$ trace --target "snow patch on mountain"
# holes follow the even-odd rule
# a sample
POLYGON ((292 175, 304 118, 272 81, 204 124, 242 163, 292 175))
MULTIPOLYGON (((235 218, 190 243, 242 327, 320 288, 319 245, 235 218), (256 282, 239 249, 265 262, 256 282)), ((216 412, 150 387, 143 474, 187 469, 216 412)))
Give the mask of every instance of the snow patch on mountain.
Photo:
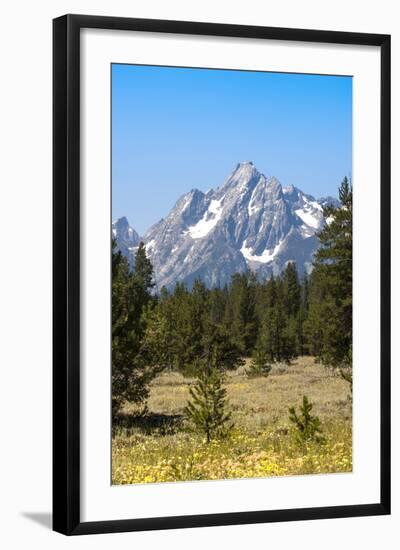
POLYGON ((254 189, 253 191, 250 198, 247 211, 249 216, 252 216, 260 207, 255 205, 255 203, 253 199, 254 195, 254 189))
POLYGON ((151 253, 152 250, 155 244, 155 240, 153 238, 152 240, 145 244, 145 248, 147 253, 151 253))
POLYGON ((303 222, 307 225, 316 229, 318 228, 320 224, 320 220, 313 215, 313 213, 307 210, 303 209, 299 209, 295 210, 296 215, 300 217, 303 222))
POLYGON ((308 226, 316 230, 320 229, 324 219, 322 206, 318 202, 306 195, 302 193, 300 194, 298 193, 299 200, 298 201, 300 208, 296 208, 294 211, 297 216, 308 226))
POLYGON ((271 262, 275 258, 279 251, 282 241, 279 242, 272 251, 265 249, 261 255, 253 254, 252 249, 246 246, 246 242, 245 240, 240 250, 244 257, 249 261, 253 262, 266 263, 271 262))
POLYGON ((221 204, 223 197, 219 200, 212 199, 207 210, 202 219, 201 219, 193 226, 189 228, 188 232, 193 239, 197 239, 204 238, 216 225, 221 218, 222 212, 222 208, 221 204))

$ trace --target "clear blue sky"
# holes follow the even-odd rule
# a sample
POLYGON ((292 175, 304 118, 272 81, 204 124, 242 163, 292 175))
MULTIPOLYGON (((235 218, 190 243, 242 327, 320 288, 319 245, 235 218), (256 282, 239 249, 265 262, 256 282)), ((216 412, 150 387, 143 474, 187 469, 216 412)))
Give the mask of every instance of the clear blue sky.
POLYGON ((192 188, 206 190, 220 186, 239 161, 251 160, 259 170, 268 176, 275 175, 283 185, 291 184, 314 196, 337 195, 337 187, 344 176, 352 172, 352 78, 344 77, 276 73, 122 65, 112 65, 112 219, 126 215, 134 228, 141 234, 151 225, 166 215, 179 197, 192 188))

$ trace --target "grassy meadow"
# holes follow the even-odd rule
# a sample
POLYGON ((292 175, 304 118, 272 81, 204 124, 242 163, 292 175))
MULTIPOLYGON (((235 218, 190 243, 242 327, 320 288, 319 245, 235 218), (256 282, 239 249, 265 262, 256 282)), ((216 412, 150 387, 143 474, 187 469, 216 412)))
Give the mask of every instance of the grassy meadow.
POLYGON ((225 385, 234 427, 226 438, 213 440, 208 444, 202 435, 192 431, 184 416, 183 412, 189 398, 189 388, 195 381, 174 372, 164 372, 152 381, 146 411, 141 411, 128 402, 124 404, 118 426, 114 427, 112 443, 112 483, 119 484, 226 479, 341 472, 352 472, 352 409, 349 384, 334 371, 315 363, 312 357, 300 357, 288 365, 276 363, 268 377, 247 377, 246 370, 248 364, 226 375, 225 385), (288 408, 294 404, 298 411, 304 394, 313 404, 312 413, 320 417, 323 442, 312 441, 301 444, 295 438, 295 428, 289 420, 288 408))

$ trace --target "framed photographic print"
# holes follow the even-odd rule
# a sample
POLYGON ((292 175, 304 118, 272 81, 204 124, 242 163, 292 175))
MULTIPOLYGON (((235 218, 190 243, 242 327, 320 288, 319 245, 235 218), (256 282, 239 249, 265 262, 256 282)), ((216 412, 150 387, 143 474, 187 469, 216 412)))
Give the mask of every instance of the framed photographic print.
POLYGON ((54 19, 54 529, 67 535, 390 514, 390 37, 386 35, 75 15, 54 19))

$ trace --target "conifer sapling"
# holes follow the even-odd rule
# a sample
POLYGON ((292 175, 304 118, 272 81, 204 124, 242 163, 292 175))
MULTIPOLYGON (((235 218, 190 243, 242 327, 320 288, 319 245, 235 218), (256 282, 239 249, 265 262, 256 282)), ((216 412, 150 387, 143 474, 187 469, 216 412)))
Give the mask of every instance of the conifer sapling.
POLYGON ((321 425, 319 417, 311 414, 313 404, 309 402, 307 396, 304 395, 302 405, 300 408, 300 414, 297 414, 295 407, 293 406, 289 408, 289 419, 294 425, 296 429, 296 439, 301 444, 311 441, 323 442, 323 438, 320 434, 322 433, 321 425))
POLYGON ((185 409, 185 413, 188 418, 196 429, 205 435, 208 444, 214 439, 226 436, 233 426, 233 424, 229 422, 231 418, 231 412, 227 412, 226 389, 222 386, 223 376, 221 372, 215 368, 205 368, 200 373, 195 385, 189 389, 191 398, 185 409))

